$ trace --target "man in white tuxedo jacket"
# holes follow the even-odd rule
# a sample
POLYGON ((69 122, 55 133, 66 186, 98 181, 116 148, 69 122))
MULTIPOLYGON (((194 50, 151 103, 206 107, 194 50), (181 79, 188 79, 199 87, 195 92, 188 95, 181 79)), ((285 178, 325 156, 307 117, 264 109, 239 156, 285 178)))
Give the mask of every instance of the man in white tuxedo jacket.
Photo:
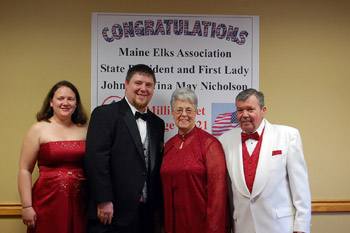
POLYGON ((230 183, 228 188, 229 190, 234 233, 277 233, 310 232, 311 212, 311 200, 306 163, 304 159, 300 134, 297 129, 286 126, 270 124, 264 117, 266 110, 263 93, 259 92, 254 89, 247 89, 236 96, 237 118, 241 128, 232 129, 219 137, 225 152, 228 174, 230 183))

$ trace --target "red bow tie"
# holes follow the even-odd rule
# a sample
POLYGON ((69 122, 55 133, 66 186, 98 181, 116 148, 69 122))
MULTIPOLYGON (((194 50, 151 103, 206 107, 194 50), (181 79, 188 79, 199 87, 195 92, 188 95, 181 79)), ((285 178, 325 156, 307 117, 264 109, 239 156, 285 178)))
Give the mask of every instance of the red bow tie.
POLYGON ((246 140, 250 139, 259 140, 259 135, 256 131, 254 134, 247 134, 243 132, 241 134, 243 144, 246 140))

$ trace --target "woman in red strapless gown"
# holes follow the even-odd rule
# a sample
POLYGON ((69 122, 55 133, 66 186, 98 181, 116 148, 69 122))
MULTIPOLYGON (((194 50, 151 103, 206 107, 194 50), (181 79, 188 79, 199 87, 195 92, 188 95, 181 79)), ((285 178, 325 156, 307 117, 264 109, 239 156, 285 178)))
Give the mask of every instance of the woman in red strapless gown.
POLYGON ((85 140, 87 128, 87 116, 82 106, 79 94, 74 85, 66 81, 60 81, 52 87, 45 100, 42 109, 37 115, 38 122, 33 125, 29 130, 23 142, 20 158, 20 166, 18 178, 18 183, 22 206, 22 217, 23 221, 28 227, 28 232, 33 233, 86 233, 87 225, 87 207, 86 180, 83 168, 83 162, 85 150, 85 140), (32 189, 32 173, 37 161, 40 174, 38 179, 32 189))
POLYGON ((85 151, 85 141, 55 141, 42 144, 40 147, 38 165, 40 171, 40 175, 32 190, 33 196, 32 205, 37 214, 36 228, 34 232, 68 232, 81 233, 86 232, 87 221, 87 207, 86 180, 83 168, 83 158, 85 151))

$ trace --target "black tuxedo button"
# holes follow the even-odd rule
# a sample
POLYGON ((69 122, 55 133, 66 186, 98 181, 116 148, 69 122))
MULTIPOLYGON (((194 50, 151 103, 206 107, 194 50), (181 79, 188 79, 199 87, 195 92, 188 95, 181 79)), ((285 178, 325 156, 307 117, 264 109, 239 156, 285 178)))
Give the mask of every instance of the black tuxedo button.
POLYGON ((146 176, 146 175, 145 171, 142 175, 145 176, 146 176))

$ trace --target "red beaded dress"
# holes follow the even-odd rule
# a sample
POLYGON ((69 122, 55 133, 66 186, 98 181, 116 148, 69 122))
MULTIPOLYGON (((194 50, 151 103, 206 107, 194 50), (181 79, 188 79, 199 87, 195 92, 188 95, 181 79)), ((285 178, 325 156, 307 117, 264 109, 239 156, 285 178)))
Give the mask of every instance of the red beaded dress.
POLYGON ((36 229, 28 229, 29 233, 85 233, 87 222, 87 203, 86 180, 83 168, 83 158, 85 151, 85 141, 54 141, 41 144, 38 159, 38 165, 40 173, 39 177, 34 186, 32 191, 33 207, 37 214, 36 229))
POLYGON ((226 166, 224 154, 221 144, 217 139, 205 131, 195 127, 192 131, 183 136, 178 134, 173 137, 166 143, 164 156, 161 169, 161 175, 164 199, 165 215, 165 229, 167 233, 224 233, 229 230, 227 204, 227 193, 226 166))

